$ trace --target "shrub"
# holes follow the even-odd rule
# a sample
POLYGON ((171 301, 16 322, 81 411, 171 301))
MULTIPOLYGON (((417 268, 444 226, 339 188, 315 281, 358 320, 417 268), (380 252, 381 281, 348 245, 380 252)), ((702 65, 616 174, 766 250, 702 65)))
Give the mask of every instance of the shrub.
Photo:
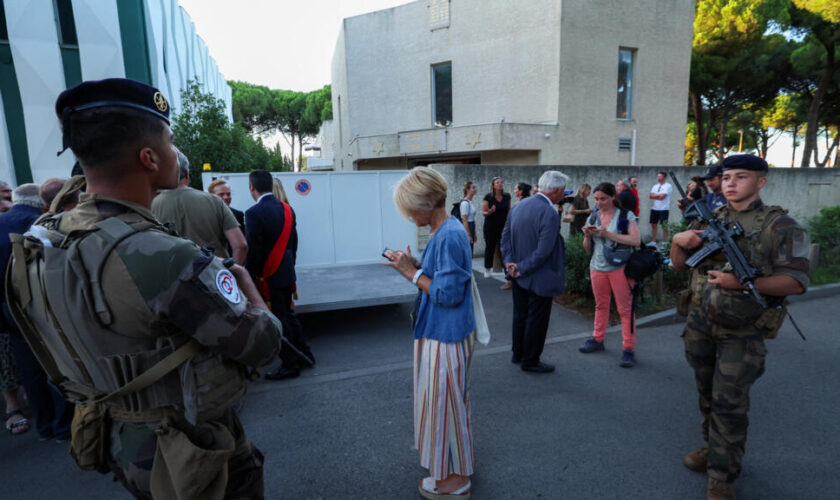
POLYGON ((820 254, 818 266, 811 276, 811 285, 818 285, 840 281, 840 206, 823 207, 819 214, 809 221, 809 230, 811 241, 820 245, 820 254))
POLYGON ((589 255, 583 247, 583 234, 571 235, 565 242, 566 258, 566 294, 577 294, 587 296, 591 296, 591 286, 589 276, 590 253, 589 255))
POLYGON ((809 231, 812 242, 820 244, 821 251, 836 251, 840 250, 840 206, 834 206, 830 207, 823 207, 818 215, 811 219, 809 225, 809 231))

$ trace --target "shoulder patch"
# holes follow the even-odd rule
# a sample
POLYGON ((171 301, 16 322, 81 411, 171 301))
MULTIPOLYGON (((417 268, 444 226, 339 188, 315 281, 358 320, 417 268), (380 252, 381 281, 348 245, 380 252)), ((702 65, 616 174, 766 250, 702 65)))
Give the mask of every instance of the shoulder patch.
POLYGON ((241 294, 238 288, 237 282, 231 272, 227 269, 221 269, 216 273, 215 281, 217 288, 222 297, 233 304, 237 304, 241 302, 241 294))

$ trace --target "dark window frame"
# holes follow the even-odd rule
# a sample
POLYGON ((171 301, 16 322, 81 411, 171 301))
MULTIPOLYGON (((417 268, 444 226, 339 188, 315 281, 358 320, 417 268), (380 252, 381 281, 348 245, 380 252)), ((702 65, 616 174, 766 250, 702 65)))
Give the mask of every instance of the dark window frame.
POLYGON ((431 93, 432 115, 431 117, 433 126, 444 128, 452 125, 453 119, 453 105, 452 92, 453 88, 452 79, 452 64, 451 60, 431 65, 431 93), (446 80, 439 80, 441 77, 448 78, 448 88, 440 88, 446 85, 446 80), (448 76, 441 73, 440 70, 448 67, 448 76))
POLYGON ((633 120, 633 87, 635 76, 635 71, 637 50, 629 47, 619 47, 617 79, 617 97, 616 118, 620 120, 633 120), (625 59, 624 55, 629 55, 629 62, 625 59))

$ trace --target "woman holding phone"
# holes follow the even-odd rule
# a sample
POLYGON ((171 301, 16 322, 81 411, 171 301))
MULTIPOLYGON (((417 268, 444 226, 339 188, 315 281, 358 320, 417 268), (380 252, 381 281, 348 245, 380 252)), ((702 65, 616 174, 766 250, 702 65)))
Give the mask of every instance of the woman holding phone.
POLYGON ((404 252, 387 250, 383 254, 388 260, 385 265, 392 267, 418 287, 419 295, 414 332, 414 418, 415 444, 419 451, 421 465, 429 470, 430 475, 422 480, 418 486, 420 494, 426 498, 469 498, 474 465, 468 393, 468 373, 474 345, 476 325, 472 293, 472 262, 469 240, 461 222, 449 214, 445 208, 447 185, 442 176, 431 168, 419 167, 410 171, 397 185, 394 195, 395 205, 402 215, 419 227, 430 226, 431 236, 419 262, 412 255, 409 246, 404 252))
POLYGON ((640 237, 635 215, 631 212, 620 208, 616 198, 616 189, 613 184, 605 182, 595 187, 594 194, 595 208, 583 228, 584 236, 583 244, 586 251, 591 254, 590 267, 591 284, 596 303, 593 335, 578 350, 583 353, 590 353, 604 350, 605 331, 608 325, 611 295, 615 296, 617 309, 621 318, 622 330, 622 355, 620 366, 627 368, 635 366, 635 331, 632 319, 632 284, 624 274, 624 263, 615 255, 623 250, 629 252, 631 247, 640 246, 640 237))

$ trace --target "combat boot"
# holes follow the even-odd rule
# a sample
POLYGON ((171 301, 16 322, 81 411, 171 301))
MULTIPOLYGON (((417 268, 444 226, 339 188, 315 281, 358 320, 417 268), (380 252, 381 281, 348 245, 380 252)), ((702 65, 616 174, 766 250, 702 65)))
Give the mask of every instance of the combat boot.
POLYGON ((691 452, 684 456, 684 465, 692 471, 704 473, 707 469, 708 446, 703 446, 701 449, 691 452))
POLYGON ((707 500, 735 500, 735 492, 734 483, 722 481, 710 477, 708 478, 707 495, 707 500))

